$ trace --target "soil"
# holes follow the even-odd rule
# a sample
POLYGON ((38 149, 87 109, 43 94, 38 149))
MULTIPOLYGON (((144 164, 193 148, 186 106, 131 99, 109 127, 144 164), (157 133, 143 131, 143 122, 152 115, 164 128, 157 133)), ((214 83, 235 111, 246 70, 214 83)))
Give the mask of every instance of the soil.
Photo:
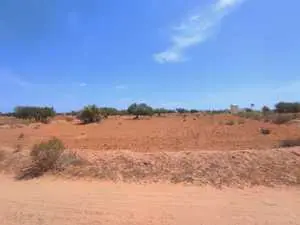
POLYGON ((69 117, 58 117, 49 124, 11 124, 7 125, 3 121, 0 127, 0 141, 2 146, 9 147, 29 148, 34 144, 42 140, 48 139, 55 136, 61 139, 69 149, 87 149, 99 151, 116 150, 128 150, 138 152, 179 151, 219 150, 226 151, 230 150, 263 149, 270 149, 278 146, 280 140, 287 139, 295 139, 300 138, 300 128, 298 124, 277 125, 249 119, 240 118, 236 116, 222 114, 224 115, 170 115, 163 117, 144 118, 136 120, 129 116, 122 116, 110 117, 97 124, 80 125, 77 121, 69 117), (266 128, 270 130, 271 134, 263 135, 261 132, 261 128, 266 128), (230 125, 232 120, 234 125, 230 125))
POLYGON ((162 184, 143 185, 129 184, 115 184, 111 183, 63 180, 51 177, 46 177, 36 180, 17 182, 5 177, 0 177, 1 186, 0 199, 0 225, 99 225, 103 224, 108 225, 178 225, 186 224, 193 225, 209 225, 213 224, 226 225, 240 224, 247 225, 265 225, 269 224, 276 225, 298 225, 300 220, 300 188, 264 188, 260 187, 248 189, 226 189, 220 190, 209 187, 204 187, 162 184))

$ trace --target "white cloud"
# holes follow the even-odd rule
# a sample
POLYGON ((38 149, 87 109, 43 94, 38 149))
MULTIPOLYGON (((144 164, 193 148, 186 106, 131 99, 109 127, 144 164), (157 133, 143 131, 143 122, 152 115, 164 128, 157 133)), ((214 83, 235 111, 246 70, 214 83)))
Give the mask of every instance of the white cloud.
POLYGON ((156 61, 160 63, 177 62, 185 61, 184 53, 186 49, 190 48, 204 42, 211 36, 213 32, 213 28, 220 24, 223 18, 236 6, 245 0, 218 0, 217 2, 211 5, 204 10, 198 10, 185 18, 181 23, 172 29, 171 38, 171 46, 164 51, 154 54, 153 56, 156 61))

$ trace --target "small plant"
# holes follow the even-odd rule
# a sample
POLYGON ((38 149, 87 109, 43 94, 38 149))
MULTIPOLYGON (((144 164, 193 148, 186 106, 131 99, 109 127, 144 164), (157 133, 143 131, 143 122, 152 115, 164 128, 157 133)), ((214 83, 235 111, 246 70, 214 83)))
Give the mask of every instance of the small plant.
POLYGON ((23 139, 25 135, 23 134, 25 133, 20 133, 20 136, 19 134, 18 139, 23 139))
POLYGON ((280 147, 293 147, 300 146, 300 138, 298 139, 289 139, 280 141, 279 146, 280 147))
POLYGON ((34 145, 30 153, 30 155, 32 159, 32 164, 28 167, 23 169, 19 175, 18 174, 17 179, 25 179, 37 177, 42 175, 46 172, 55 168, 56 163, 59 158, 64 151, 65 149, 64 145, 61 140, 60 140, 56 138, 53 138, 48 141, 42 142, 38 144, 34 145))
POLYGON ((79 113, 78 117, 82 122, 82 123, 86 124, 90 123, 99 122, 101 121, 101 117, 100 113, 101 113, 100 109, 95 105, 91 105, 84 107, 84 109, 79 113))
POLYGON ((267 128, 260 128, 260 133, 264 135, 269 135, 271 132, 271 130, 267 128))

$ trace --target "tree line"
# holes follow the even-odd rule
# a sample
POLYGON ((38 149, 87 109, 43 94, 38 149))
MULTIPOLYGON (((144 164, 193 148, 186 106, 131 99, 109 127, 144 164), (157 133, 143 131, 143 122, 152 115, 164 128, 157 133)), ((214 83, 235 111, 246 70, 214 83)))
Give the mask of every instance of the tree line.
MULTIPOLYGON (((141 116, 151 116, 155 114, 159 115, 163 114, 172 113, 194 113, 203 112, 215 114, 230 112, 227 110, 222 110, 202 111, 194 109, 189 110, 184 108, 178 108, 174 110, 170 109, 160 108, 154 108, 144 103, 133 103, 125 110, 119 110, 115 108, 109 107, 98 107, 95 105, 91 105, 85 106, 82 110, 78 111, 73 111, 63 114, 68 115, 76 116, 84 123, 99 122, 101 118, 116 115, 134 115, 137 120, 141 116)), ((14 116, 18 118, 25 119, 29 119, 45 123, 51 118, 58 114, 53 107, 22 106, 16 106, 13 113, 1 114, 7 116, 14 116)), ((300 113, 300 102, 280 102, 276 104, 274 109, 270 109, 269 107, 265 106, 261 109, 261 112, 266 113, 274 112, 275 113, 300 113)), ((246 110, 252 110, 251 108, 246 110)))

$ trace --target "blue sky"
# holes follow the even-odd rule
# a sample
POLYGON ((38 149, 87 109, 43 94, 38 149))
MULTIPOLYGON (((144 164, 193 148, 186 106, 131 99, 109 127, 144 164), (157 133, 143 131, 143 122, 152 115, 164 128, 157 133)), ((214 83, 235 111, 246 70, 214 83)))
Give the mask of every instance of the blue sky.
POLYGON ((100 106, 109 106, 124 108, 133 102, 145 102, 155 107, 175 108, 180 106, 189 108, 210 109, 226 108, 231 104, 238 104, 244 107, 253 103, 260 107, 265 104, 271 106, 279 100, 292 101, 300 100, 300 31, 299 26, 300 16, 299 12, 300 2, 296 0, 281 1, 267 0, 136 0, 127 1, 113 0, 108 1, 90 0, 0 0, 0 78, 1 90, 0 111, 11 111, 15 105, 52 105, 59 111, 67 111, 73 109, 80 109, 83 105, 95 103, 100 106))

